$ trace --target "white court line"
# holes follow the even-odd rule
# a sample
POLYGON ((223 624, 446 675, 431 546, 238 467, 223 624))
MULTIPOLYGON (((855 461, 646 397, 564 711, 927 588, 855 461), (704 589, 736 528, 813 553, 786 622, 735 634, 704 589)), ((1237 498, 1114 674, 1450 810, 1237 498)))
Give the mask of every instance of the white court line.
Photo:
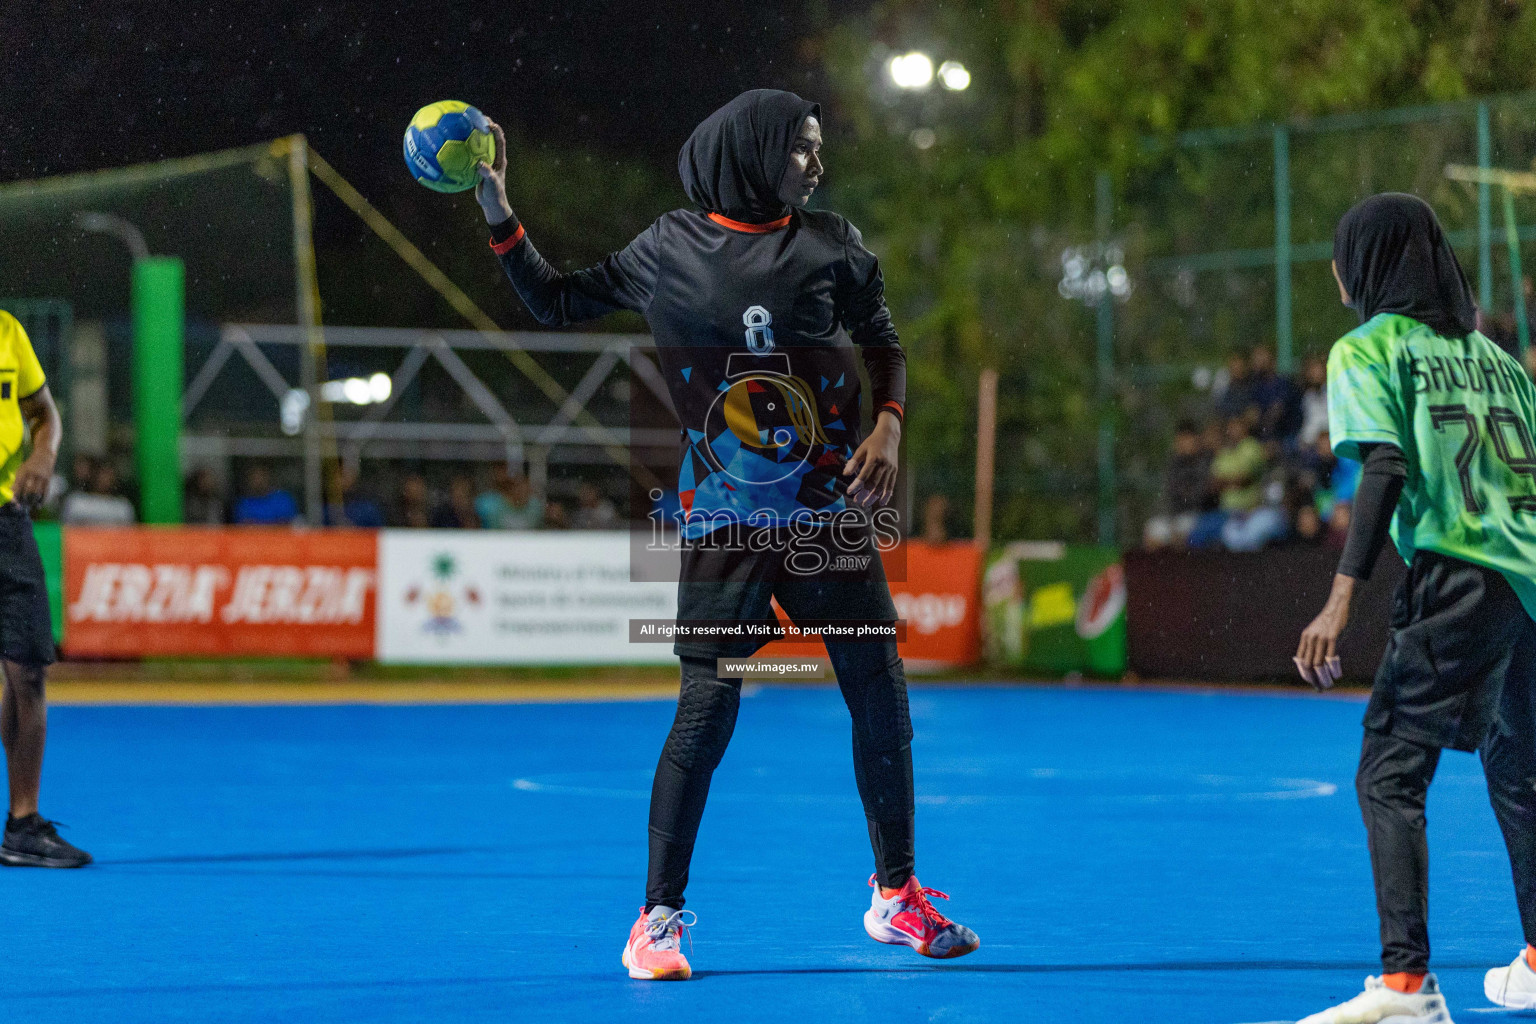
POLYGON ((1498 1014, 1521 1019, 1531 1019, 1536 1018, 1536 1010, 1493 1006, 1495 1007, 1480 1007, 1464 1008, 1457 1013, 1470 1012, 1484 1014, 1498 1014))
MULTIPOLYGON (((1081 804, 1151 804, 1271 801, 1324 798, 1336 795, 1338 788, 1336 784, 1316 780, 1276 778, 1260 782, 1281 788, 1260 791, 1165 794, 1106 794, 1095 797, 1076 796, 1075 802, 1081 804)), ((511 787, 523 792, 612 799, 649 799, 650 789, 629 789, 613 787, 598 787, 546 782, 524 777, 510 780, 511 787)), ((916 803, 925 806, 966 806, 1017 803, 1043 803, 1054 799, 1050 793, 1002 794, 917 794, 916 803)), ((847 794, 800 794, 788 793, 758 794, 723 791, 715 795, 717 799, 740 798, 763 802, 808 804, 845 801, 847 794)))

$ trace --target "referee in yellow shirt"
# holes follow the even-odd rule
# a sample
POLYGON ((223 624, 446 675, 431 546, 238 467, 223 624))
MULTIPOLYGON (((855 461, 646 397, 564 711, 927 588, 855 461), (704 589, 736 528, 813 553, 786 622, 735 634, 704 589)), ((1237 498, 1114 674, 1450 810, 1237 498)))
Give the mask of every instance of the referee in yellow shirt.
POLYGON ((54 655, 46 578, 27 509, 46 497, 61 439, 61 421, 39 361, 21 324, 10 313, 0 310, 0 662, 4 671, 3 697, 0 701, 0 736, 6 753, 9 785, 9 812, 0 849, 0 865, 61 868, 85 866, 92 857, 59 837, 54 823, 38 814, 38 796, 46 733, 45 677, 54 655), (31 453, 23 458, 25 427, 31 430, 31 453))

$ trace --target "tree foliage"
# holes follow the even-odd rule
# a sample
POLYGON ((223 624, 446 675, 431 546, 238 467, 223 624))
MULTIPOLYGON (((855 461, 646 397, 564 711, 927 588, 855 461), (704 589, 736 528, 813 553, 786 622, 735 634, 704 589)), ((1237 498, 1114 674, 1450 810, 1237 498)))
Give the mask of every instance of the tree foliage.
MULTIPOLYGON (((1194 281, 1157 276, 1152 261, 1162 254, 1271 245, 1274 170, 1267 139, 1200 152, 1157 144, 1186 129, 1286 121, 1322 114, 1434 103, 1528 89, 1536 76, 1536 8, 1507 0, 1289 0, 1136 0, 969 0, 963 4, 889 0, 862 19, 833 26, 820 41, 836 94, 828 105, 828 204, 854 219, 882 257, 892 307, 908 348, 911 377, 909 452, 919 496, 937 490, 963 501, 971 494, 977 374, 987 364, 1000 370, 997 535, 1089 539, 1093 534, 1095 430, 1093 312, 1056 294, 1062 248, 1093 239, 1095 172, 1108 170, 1115 185, 1114 229, 1125 242, 1138 292, 1120 312, 1117 363, 1174 364, 1196 352, 1210 357, 1274 339, 1270 272, 1204 274, 1194 281), (968 91, 898 95, 881 81, 884 58, 914 48, 964 63, 974 76, 968 91)), ((1445 184, 1439 172, 1448 156, 1467 157, 1468 126, 1375 129, 1343 143, 1296 143, 1292 186, 1298 242, 1330 237, 1333 218, 1365 191, 1409 187, 1465 207, 1465 189, 1445 184)), ((1120 380, 1121 469, 1130 493, 1155 481, 1161 440, 1136 427, 1178 400, 1147 377, 1120 380)), ((1317 347, 1350 323, 1325 290, 1326 265, 1303 264, 1296 271, 1298 346, 1317 347)), ((1508 124, 1510 150, 1531 149, 1521 124, 1508 124)))

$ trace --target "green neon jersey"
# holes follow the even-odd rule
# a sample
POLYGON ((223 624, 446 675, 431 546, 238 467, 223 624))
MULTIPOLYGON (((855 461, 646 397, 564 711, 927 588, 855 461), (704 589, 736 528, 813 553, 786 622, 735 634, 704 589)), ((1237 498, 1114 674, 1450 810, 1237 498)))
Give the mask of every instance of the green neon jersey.
POLYGON ((1361 444, 1388 442, 1402 449, 1410 470, 1392 524, 1392 537, 1405 561, 1417 550, 1428 550, 1498 570, 1506 576, 1532 618, 1536 618, 1536 398, 1536 390, 1519 363, 1478 332, 1461 339, 1444 338, 1416 320, 1401 315, 1379 314, 1335 343, 1328 361, 1328 401, 1331 445, 1337 455, 1359 460, 1361 444))

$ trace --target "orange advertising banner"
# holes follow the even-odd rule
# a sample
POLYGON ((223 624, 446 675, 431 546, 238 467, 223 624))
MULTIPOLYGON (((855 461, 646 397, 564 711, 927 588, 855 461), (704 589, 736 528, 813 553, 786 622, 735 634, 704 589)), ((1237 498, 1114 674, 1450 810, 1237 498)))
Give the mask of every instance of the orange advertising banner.
POLYGON ((298 531, 286 528, 148 528, 100 529, 64 528, 65 621, 64 653, 72 657, 127 657, 189 655, 313 656, 366 659, 374 655, 377 576, 377 533, 363 530, 298 531))
MULTIPOLYGON (((905 638, 897 646, 902 657, 913 669, 961 667, 977 662, 981 655, 979 601, 982 560, 981 549, 969 542, 960 541, 939 545, 910 540, 901 549, 881 553, 889 575, 905 558, 904 580, 891 579, 890 587, 899 617, 906 622, 905 638)), ((760 657, 811 656, 824 653, 824 645, 819 641, 775 641, 758 651, 760 657)), ((785 622, 787 618, 775 602, 775 613, 785 622)))

